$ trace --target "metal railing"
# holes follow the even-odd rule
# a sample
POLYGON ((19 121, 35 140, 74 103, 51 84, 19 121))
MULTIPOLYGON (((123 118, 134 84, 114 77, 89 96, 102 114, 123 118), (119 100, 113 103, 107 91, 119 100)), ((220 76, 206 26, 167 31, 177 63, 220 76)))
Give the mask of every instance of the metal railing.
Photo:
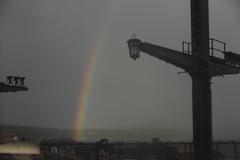
POLYGON ((184 41, 182 43, 182 52, 185 53, 189 54, 192 53, 192 43, 184 41))
MULTIPOLYGON (((210 55, 213 56, 215 55, 213 54, 217 53, 215 52, 222 53, 226 52, 226 43, 222 41, 212 38, 210 38, 209 41, 209 47, 210 55), (218 47, 216 46, 217 44, 218 46, 218 47)), ((183 41, 182 44, 182 52, 185 53, 189 54, 192 53, 192 43, 190 42, 183 41)))
POLYGON ((226 43, 213 38, 210 38, 209 41, 210 45, 209 43, 210 49, 209 47, 211 56, 214 56, 215 51, 220 52, 218 53, 222 53, 226 52, 226 43), (221 45, 221 48, 217 47, 219 48, 214 47, 217 45, 215 44, 221 45))

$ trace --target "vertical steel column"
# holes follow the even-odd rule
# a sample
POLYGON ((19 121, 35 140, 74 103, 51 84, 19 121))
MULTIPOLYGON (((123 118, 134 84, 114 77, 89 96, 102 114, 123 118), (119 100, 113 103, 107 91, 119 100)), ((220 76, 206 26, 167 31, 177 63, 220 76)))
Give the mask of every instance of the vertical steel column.
POLYGON ((122 155, 121 148, 122 148, 120 143, 119 145, 118 143, 118 160, 121 160, 121 153, 122 155))
POLYGON ((238 160, 238 156, 237 145, 235 141, 232 141, 234 148, 234 160, 238 160))
POLYGON ((208 77, 207 73, 201 73, 203 74, 195 73, 197 74, 192 74, 192 81, 193 89, 192 87, 193 97, 193 137, 194 141, 193 143, 194 147, 193 148, 194 150, 193 155, 195 160, 212 160, 212 124, 211 113, 212 115, 211 106, 211 93, 209 77, 208 77))
POLYGON ((194 151, 193 155, 195 160, 212 160, 212 122, 211 99, 211 94, 210 81, 208 64, 209 58, 209 17, 208 4, 208 0, 191 0, 191 22, 192 44, 192 55, 202 60, 203 63, 200 65, 201 71, 195 73, 191 73, 192 81, 192 93, 193 97, 192 101, 193 105, 193 139, 194 151))
POLYGON ((220 143, 218 141, 216 144, 216 153, 215 157, 216 155, 216 160, 220 159, 219 158, 219 152, 220 154, 219 147, 220 143))
POLYGON ((208 60, 209 56, 209 17, 208 4, 208 0, 191 0, 191 27, 192 45, 192 49, 193 55, 205 60, 208 60))

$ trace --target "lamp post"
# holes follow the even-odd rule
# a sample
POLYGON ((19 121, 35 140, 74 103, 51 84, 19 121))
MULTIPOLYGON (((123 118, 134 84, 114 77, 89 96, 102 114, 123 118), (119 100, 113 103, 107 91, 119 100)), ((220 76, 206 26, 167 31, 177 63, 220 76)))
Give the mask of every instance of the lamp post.
POLYGON ((213 160, 212 149, 212 123, 211 82, 211 78, 215 76, 221 76, 227 74, 235 74, 240 73, 240 56, 231 52, 226 52, 224 43, 224 51, 219 50, 224 54, 224 58, 219 58, 209 54, 209 49, 220 51, 216 49, 215 50, 214 46, 209 47, 209 21, 208 4, 208 0, 191 0, 191 15, 192 51, 188 51, 187 53, 178 51, 148 43, 144 42, 134 37, 127 41, 129 49, 130 57, 135 60, 140 57, 140 51, 154 57, 167 62, 186 71, 192 79, 192 102, 193 124, 193 152, 194 160, 213 160))

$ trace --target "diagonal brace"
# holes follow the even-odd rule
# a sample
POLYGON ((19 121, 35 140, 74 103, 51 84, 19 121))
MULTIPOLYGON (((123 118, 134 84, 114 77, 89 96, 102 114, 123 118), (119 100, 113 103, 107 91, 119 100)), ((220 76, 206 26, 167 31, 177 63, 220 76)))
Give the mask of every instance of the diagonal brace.
POLYGON ((185 70, 185 71, 189 73, 196 72, 200 72, 201 70, 200 66, 202 65, 202 60, 198 59, 198 58, 191 55, 174 50, 159 46, 144 42, 142 42, 140 46, 140 51, 141 51, 149 55, 157 58, 171 64, 181 68, 185 70))

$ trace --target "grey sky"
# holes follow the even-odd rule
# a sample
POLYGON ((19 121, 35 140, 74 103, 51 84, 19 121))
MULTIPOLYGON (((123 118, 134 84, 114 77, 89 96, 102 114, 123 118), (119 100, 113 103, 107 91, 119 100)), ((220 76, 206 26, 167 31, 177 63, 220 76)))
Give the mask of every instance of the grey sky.
MULTIPOLYGON (((1 78, 3 82, 5 74, 22 75, 27 77, 26 85, 30 88, 29 92, 22 92, 6 94, 1 94, 1 123, 66 128, 72 127, 83 76, 84 66, 88 63, 87 59, 91 49, 95 42, 96 36, 100 31, 102 45, 98 52, 98 58, 90 98, 90 102, 86 109, 85 128, 159 128, 165 130, 175 130, 190 133, 192 129, 191 88, 191 81, 188 75, 184 74, 178 75, 180 69, 143 54, 140 59, 135 62, 129 59, 126 41, 134 31, 142 40, 178 50, 181 50, 181 40, 190 41, 190 15, 189 0, 100 0, 52 0, 2 0, 0 10, 0 66, 1 78)), ((240 121, 239 115, 240 75, 235 75, 222 78, 214 78, 212 87, 213 99, 213 114, 214 136, 221 138, 229 137, 238 138, 240 121)), ((239 0, 210 0, 210 27, 211 37, 227 42, 227 48, 240 53, 239 41, 240 37, 239 0)))

